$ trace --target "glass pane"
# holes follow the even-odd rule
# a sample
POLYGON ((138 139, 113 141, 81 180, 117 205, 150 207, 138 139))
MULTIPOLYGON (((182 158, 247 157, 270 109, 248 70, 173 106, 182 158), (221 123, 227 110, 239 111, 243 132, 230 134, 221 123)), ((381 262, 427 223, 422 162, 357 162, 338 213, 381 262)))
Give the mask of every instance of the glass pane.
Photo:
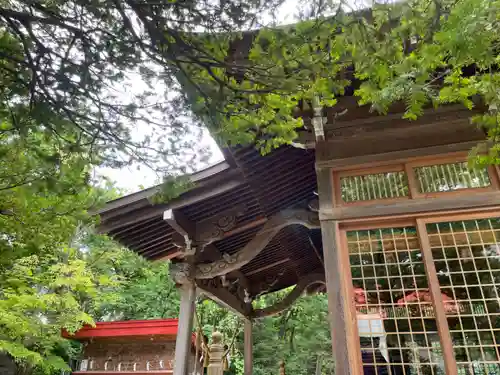
POLYGON ((485 219, 432 224, 427 227, 433 254, 441 254, 435 262, 456 357, 460 374, 481 375, 500 374, 500 219, 485 219))
POLYGON ((420 248, 415 228, 409 227, 347 232, 347 236, 360 338, 363 364, 365 374, 383 374, 406 375, 427 374, 432 375, 445 374, 441 346, 430 296, 420 248))
POLYGON ((490 186, 490 181, 487 169, 469 169, 465 161, 460 163, 445 164, 419 167, 415 168, 415 173, 420 193, 444 192, 468 188, 477 188, 490 186))
POLYGON ((402 172, 394 172, 375 174, 371 174, 359 176, 348 176, 340 178, 341 186, 341 192, 342 200, 347 203, 351 202, 404 197, 408 197, 408 186, 406 174, 402 172))

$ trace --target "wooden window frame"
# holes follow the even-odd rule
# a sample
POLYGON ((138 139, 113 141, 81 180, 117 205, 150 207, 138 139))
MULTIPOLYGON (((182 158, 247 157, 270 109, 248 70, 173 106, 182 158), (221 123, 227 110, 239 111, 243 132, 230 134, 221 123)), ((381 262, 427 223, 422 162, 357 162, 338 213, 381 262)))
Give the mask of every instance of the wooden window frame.
MULTIPOLYGON (((421 251, 430 294, 434 311, 445 367, 446 374, 458 374, 458 367, 455 357, 452 339, 445 310, 431 246, 426 225, 454 221, 476 220, 489 218, 500 217, 500 209, 493 210, 479 210, 467 213, 462 210, 434 215, 416 216, 401 219, 393 218, 381 218, 364 222, 354 221, 338 222, 338 231, 336 231, 336 242, 343 254, 343 259, 349 259, 347 236, 348 231, 392 228, 397 227, 415 227, 421 251)), ((351 288, 346 297, 354 310, 354 288, 351 288)), ((352 281, 350 264, 343 264, 346 273, 348 271, 347 279, 352 286, 352 281)), ((361 351, 359 334, 350 350, 361 351)), ((363 369, 363 364, 359 358, 360 363, 358 368, 363 369)))
MULTIPOLYGON (((368 200, 349 202, 344 202, 341 195, 341 178, 346 177, 357 177, 361 176, 372 175, 395 172, 405 172, 405 167, 403 163, 397 163, 385 166, 338 171, 333 171, 333 182, 336 206, 348 206, 369 205, 378 202, 390 203, 404 201, 410 199, 410 192, 408 196, 397 197, 393 198, 387 198, 368 200)), ((408 186, 410 191, 410 185, 408 180, 408 186)))
POLYGON ((441 196, 460 195, 472 192, 485 192, 499 190, 499 176, 495 167, 491 166, 487 168, 487 171, 490 182, 489 186, 474 188, 463 188, 455 190, 436 192, 422 193, 418 191, 417 182, 415 171, 415 168, 450 164, 467 162, 467 155, 461 155, 457 156, 445 156, 433 158, 428 158, 421 160, 405 163, 405 167, 409 184, 413 185, 414 194, 413 198, 436 198, 441 196))
POLYGON ((488 175, 490 182, 490 186, 475 188, 465 188, 448 191, 424 193, 419 192, 418 183, 416 179, 415 168, 429 166, 466 162, 468 154, 462 152, 445 155, 432 156, 402 160, 398 160, 388 165, 371 167, 362 166, 352 167, 348 169, 332 170, 333 182, 333 190, 335 207, 357 206, 361 206, 396 203, 410 199, 421 199, 447 197, 458 195, 463 195, 476 193, 497 191, 500 190, 500 168, 497 166, 491 166, 487 168, 488 175), (341 185, 341 177, 352 177, 386 173, 391 172, 405 172, 406 177, 408 184, 408 196, 404 197, 375 199, 351 202, 345 202, 342 200, 341 185))

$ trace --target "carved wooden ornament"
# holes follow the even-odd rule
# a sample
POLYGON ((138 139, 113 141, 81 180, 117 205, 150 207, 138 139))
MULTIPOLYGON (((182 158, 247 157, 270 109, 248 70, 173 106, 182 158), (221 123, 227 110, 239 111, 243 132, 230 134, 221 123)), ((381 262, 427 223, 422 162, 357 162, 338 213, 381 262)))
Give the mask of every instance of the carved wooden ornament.
POLYGON ((210 263, 197 265, 194 275, 195 279, 207 279, 216 277, 238 269, 248 263, 260 253, 280 230, 290 225, 302 225, 310 229, 315 229, 320 227, 318 214, 304 209, 292 209, 280 212, 271 218, 250 242, 233 255, 224 254, 221 259, 210 263))

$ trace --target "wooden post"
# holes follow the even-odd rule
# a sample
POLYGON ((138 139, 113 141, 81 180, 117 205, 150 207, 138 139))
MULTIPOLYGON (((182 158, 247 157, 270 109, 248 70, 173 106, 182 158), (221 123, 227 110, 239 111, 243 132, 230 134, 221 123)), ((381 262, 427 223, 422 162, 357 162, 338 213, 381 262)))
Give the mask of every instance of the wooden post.
POLYGON ((244 375, 252 375, 253 369, 253 350, 252 327, 252 321, 248 319, 245 319, 244 328, 244 375))
POLYGON ((338 222, 334 221, 322 221, 321 225, 325 266, 325 277, 327 289, 329 312, 329 319, 331 327, 333 356, 335 360, 336 374, 349 375, 359 375, 363 373, 356 312, 354 306, 352 292, 353 288, 348 254, 346 246, 341 246, 338 222))
MULTIPOLYGON (((362 369, 361 354, 357 323, 357 318, 353 300, 353 288, 347 246, 342 247, 338 222, 329 220, 321 220, 321 225, 323 248, 323 253, 329 312, 329 317, 332 339, 332 350, 335 361, 335 373, 345 375, 359 375, 363 373, 362 369)), ((320 213, 320 219, 333 210, 335 203, 335 187, 332 170, 328 168, 321 168, 317 166, 316 169, 318 185, 318 193, 320 213)))
POLYGON ((223 364, 224 348, 222 344, 222 334, 216 331, 212 335, 212 342, 209 348, 209 355, 210 353, 207 375, 223 375, 223 364))
POLYGON ((187 375, 188 365, 190 355, 191 341, 192 337, 193 317, 195 303, 196 288, 193 282, 180 285, 180 297, 181 295, 178 327, 178 332, 176 340, 173 375, 187 375))

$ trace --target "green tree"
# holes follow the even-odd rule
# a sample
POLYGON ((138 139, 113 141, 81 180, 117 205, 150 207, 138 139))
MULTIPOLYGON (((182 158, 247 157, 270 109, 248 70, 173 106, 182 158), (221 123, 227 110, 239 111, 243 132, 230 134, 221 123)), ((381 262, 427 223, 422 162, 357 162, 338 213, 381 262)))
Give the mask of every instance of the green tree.
MULTIPOLYGON (((297 374, 315 374, 317 367, 324 374, 331 374, 333 370, 333 363, 331 359, 331 339, 328 318, 327 298, 324 293, 299 298, 290 308, 275 316, 269 317, 256 321, 254 325, 254 372, 258 374, 279 374, 279 361, 284 360, 287 372, 297 374)), ((262 297, 260 303, 265 306, 273 303, 282 298, 287 291, 283 291, 262 297)))
POLYGON ((85 259, 89 267, 97 274, 118 280, 118 284, 113 285, 106 290, 105 298, 100 301, 98 306, 91 306, 92 301, 88 301, 91 314, 96 320, 123 320, 144 319, 177 318, 179 309, 179 296, 174 282, 169 273, 169 262, 151 262, 131 251, 123 248, 113 241, 106 237, 91 234, 84 238, 82 246, 88 249, 85 259))
POLYGON ((100 277, 90 270, 75 245, 75 234, 82 224, 91 222, 86 210, 107 197, 89 185, 89 165, 84 156, 75 152, 67 153, 60 144, 54 143, 42 133, 28 126, 23 137, 12 131, 12 124, 3 121, 0 151, 3 161, 0 166, 0 233, 0 351, 9 353, 24 369, 35 368, 41 371, 64 368, 65 363, 59 354, 67 344, 61 339, 61 328, 73 331, 85 323, 92 323, 92 318, 83 310, 79 301, 81 296, 98 299, 104 286, 113 284, 114 280, 100 277))
POLYGON ((488 157, 478 159, 481 164, 496 162, 498 110, 498 34, 499 2, 488 0, 413 0, 402 3, 374 4, 372 8, 361 11, 346 1, 311 1, 294 26, 277 27, 275 22, 264 22, 277 14, 282 0, 251 1, 231 0, 214 4, 201 1, 99 1, 58 0, 5 2, 0 7, 2 60, 0 66, 0 78, 5 88, 2 92, 4 104, 9 107, 15 129, 20 132, 27 113, 52 137, 74 149, 85 148, 96 162, 117 166, 137 162, 168 173, 183 171, 193 164, 185 161, 198 159, 199 142, 192 135, 206 124, 222 144, 255 144, 264 151, 292 142, 303 123, 296 110, 308 111, 316 99, 324 106, 334 107, 338 97, 343 95, 346 87, 353 84, 361 104, 371 104, 375 110, 385 112, 393 102, 402 101, 407 105, 406 118, 413 119, 422 114, 424 106, 460 102, 471 108, 475 106, 484 110, 474 120, 486 128, 494 144, 488 157), (133 134, 130 124, 142 128, 144 135, 133 134), (144 86, 134 85, 134 90, 129 89, 132 80, 144 82, 144 86), (187 122, 191 109, 197 115, 187 122), (353 68, 354 76, 346 73, 353 68), (52 114, 60 116, 55 122, 52 114))

